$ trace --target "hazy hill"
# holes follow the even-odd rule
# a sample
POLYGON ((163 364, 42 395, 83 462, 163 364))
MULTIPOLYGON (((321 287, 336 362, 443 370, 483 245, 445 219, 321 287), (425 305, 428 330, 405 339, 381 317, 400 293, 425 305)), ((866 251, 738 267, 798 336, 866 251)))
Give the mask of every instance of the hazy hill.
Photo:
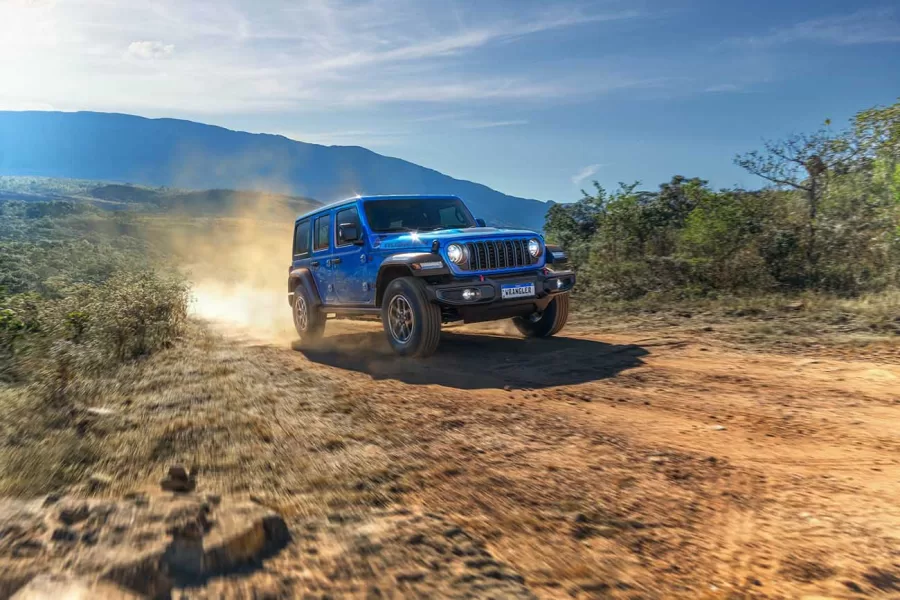
POLYGON ((16 200, 30 202, 38 202, 58 200, 81 202, 87 202, 108 210, 135 209, 146 211, 174 212, 191 216, 251 215, 257 218, 280 220, 307 212, 321 204, 310 198, 258 191, 218 189, 202 190, 188 190, 164 187, 152 187, 87 180, 21 176, 0 176, 0 200, 16 200))
POLYGON ((175 119, 149 119, 129 115, 86 112, 0 112, 0 175, 29 175, 100 180, 197 189, 216 188, 255 189, 314 198, 326 202, 357 194, 416 193, 453 193, 462 196, 477 215, 492 223, 542 228, 548 203, 506 195, 480 184, 454 178, 404 160, 383 156, 361 147, 325 146, 294 141, 281 136, 238 132, 219 127, 175 119))

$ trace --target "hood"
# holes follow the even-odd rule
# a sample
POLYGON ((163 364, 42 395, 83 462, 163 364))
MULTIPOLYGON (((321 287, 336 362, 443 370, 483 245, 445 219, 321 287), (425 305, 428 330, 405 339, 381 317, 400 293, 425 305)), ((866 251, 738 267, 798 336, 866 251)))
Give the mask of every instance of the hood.
POLYGON ((476 227, 461 229, 450 229, 434 231, 371 234, 371 241, 373 248, 387 250, 425 249, 430 248, 434 240, 438 240, 442 247, 453 241, 464 241, 514 237, 535 237, 539 239, 543 239, 540 234, 528 230, 506 229, 491 227, 476 227))

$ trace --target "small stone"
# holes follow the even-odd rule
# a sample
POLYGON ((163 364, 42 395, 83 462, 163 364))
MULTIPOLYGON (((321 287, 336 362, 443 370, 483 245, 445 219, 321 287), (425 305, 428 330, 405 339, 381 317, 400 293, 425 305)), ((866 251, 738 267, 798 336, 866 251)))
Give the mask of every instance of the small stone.
POLYGON ((425 573, 422 571, 408 571, 406 572, 402 572, 397 574, 395 578, 398 583, 411 582, 417 582, 422 581, 425 577, 425 573))
POLYGON ((52 541, 59 542, 63 542, 70 543, 76 541, 78 536, 76 532, 70 529, 64 527, 62 528, 58 528, 54 530, 51 536, 52 541))
POLYGON ((91 491, 96 491, 107 488, 112 482, 112 478, 104 473, 93 473, 88 480, 88 486, 91 491))
POLYGON ((196 485, 195 480, 189 480, 173 479, 167 477, 160 482, 162 490, 180 493, 184 493, 193 491, 196 485))
POLYGON ((187 470, 181 465, 171 465, 168 470, 168 477, 175 480, 183 480, 185 481, 189 479, 189 475, 187 470))
POLYGON ((508 392, 512 389, 510 385, 504 385, 503 388, 503 390, 508 392))
POLYGON ((58 515, 59 521, 68 526, 70 526, 86 519, 90 514, 90 508, 85 504, 80 504, 78 505, 65 507, 61 509, 58 515))
POLYGON ((58 502, 62 498, 62 494, 58 492, 53 492, 48 494, 47 495, 42 504, 45 507, 49 506, 58 502))
POLYGON ((649 456, 648 461, 652 463, 662 463, 667 461, 667 458, 659 455, 649 456))
POLYGON ((722 425, 714 425, 709 428, 715 431, 721 431, 726 430, 726 427, 722 425))
POLYGON ((408 539, 408 543, 414 545, 423 543, 425 539, 425 535, 419 533, 411 535, 408 539))
POLYGON ((172 465, 169 468, 167 477, 160 482, 161 488, 165 491, 169 491, 179 493, 183 493, 193 491, 196 486, 196 466, 189 471, 185 469, 182 465, 172 465))
POLYGON ((453 526, 443 532, 444 537, 454 537, 463 534, 463 530, 459 527, 453 526))
POLYGON ((93 407, 85 409, 87 413, 99 416, 107 416, 115 414, 116 411, 112 409, 104 407, 93 407))

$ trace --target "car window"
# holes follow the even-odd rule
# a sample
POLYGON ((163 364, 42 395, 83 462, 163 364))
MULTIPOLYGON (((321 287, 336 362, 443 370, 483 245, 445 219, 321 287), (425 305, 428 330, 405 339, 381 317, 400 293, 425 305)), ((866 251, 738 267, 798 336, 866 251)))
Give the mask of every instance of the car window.
POLYGON ((335 230, 335 238, 337 246, 345 246, 353 242, 343 242, 340 236, 340 227, 344 224, 351 224, 356 226, 358 233, 360 230, 360 222, 357 208, 354 206, 338 211, 336 214, 336 218, 334 226, 335 230))
POLYGON ((329 248, 330 215, 326 215, 318 218, 316 221, 315 231, 314 250, 317 251, 329 248))
POLYGON ((372 200, 366 202, 364 206, 368 222, 372 230, 376 232, 407 231, 423 231, 475 227, 475 222, 465 205, 457 198, 410 198, 406 199, 372 200))
POLYGON ((295 256, 304 256, 309 254, 310 238, 310 224, 309 220, 305 220, 296 224, 294 240, 294 250, 293 252, 295 256))

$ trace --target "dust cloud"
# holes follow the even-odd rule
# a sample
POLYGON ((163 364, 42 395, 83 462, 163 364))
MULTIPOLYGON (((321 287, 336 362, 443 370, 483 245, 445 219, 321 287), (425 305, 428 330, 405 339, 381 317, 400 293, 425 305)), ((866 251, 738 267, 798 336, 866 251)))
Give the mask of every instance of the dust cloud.
POLYGON ((272 342, 290 342, 295 336, 287 299, 287 278, 291 257, 293 223, 298 214, 312 208, 312 203, 288 202, 283 195, 253 194, 228 207, 221 216, 194 216, 185 211, 174 211, 150 219, 144 231, 167 250, 190 283, 192 290, 191 312, 195 317, 215 323, 221 332, 272 342))

